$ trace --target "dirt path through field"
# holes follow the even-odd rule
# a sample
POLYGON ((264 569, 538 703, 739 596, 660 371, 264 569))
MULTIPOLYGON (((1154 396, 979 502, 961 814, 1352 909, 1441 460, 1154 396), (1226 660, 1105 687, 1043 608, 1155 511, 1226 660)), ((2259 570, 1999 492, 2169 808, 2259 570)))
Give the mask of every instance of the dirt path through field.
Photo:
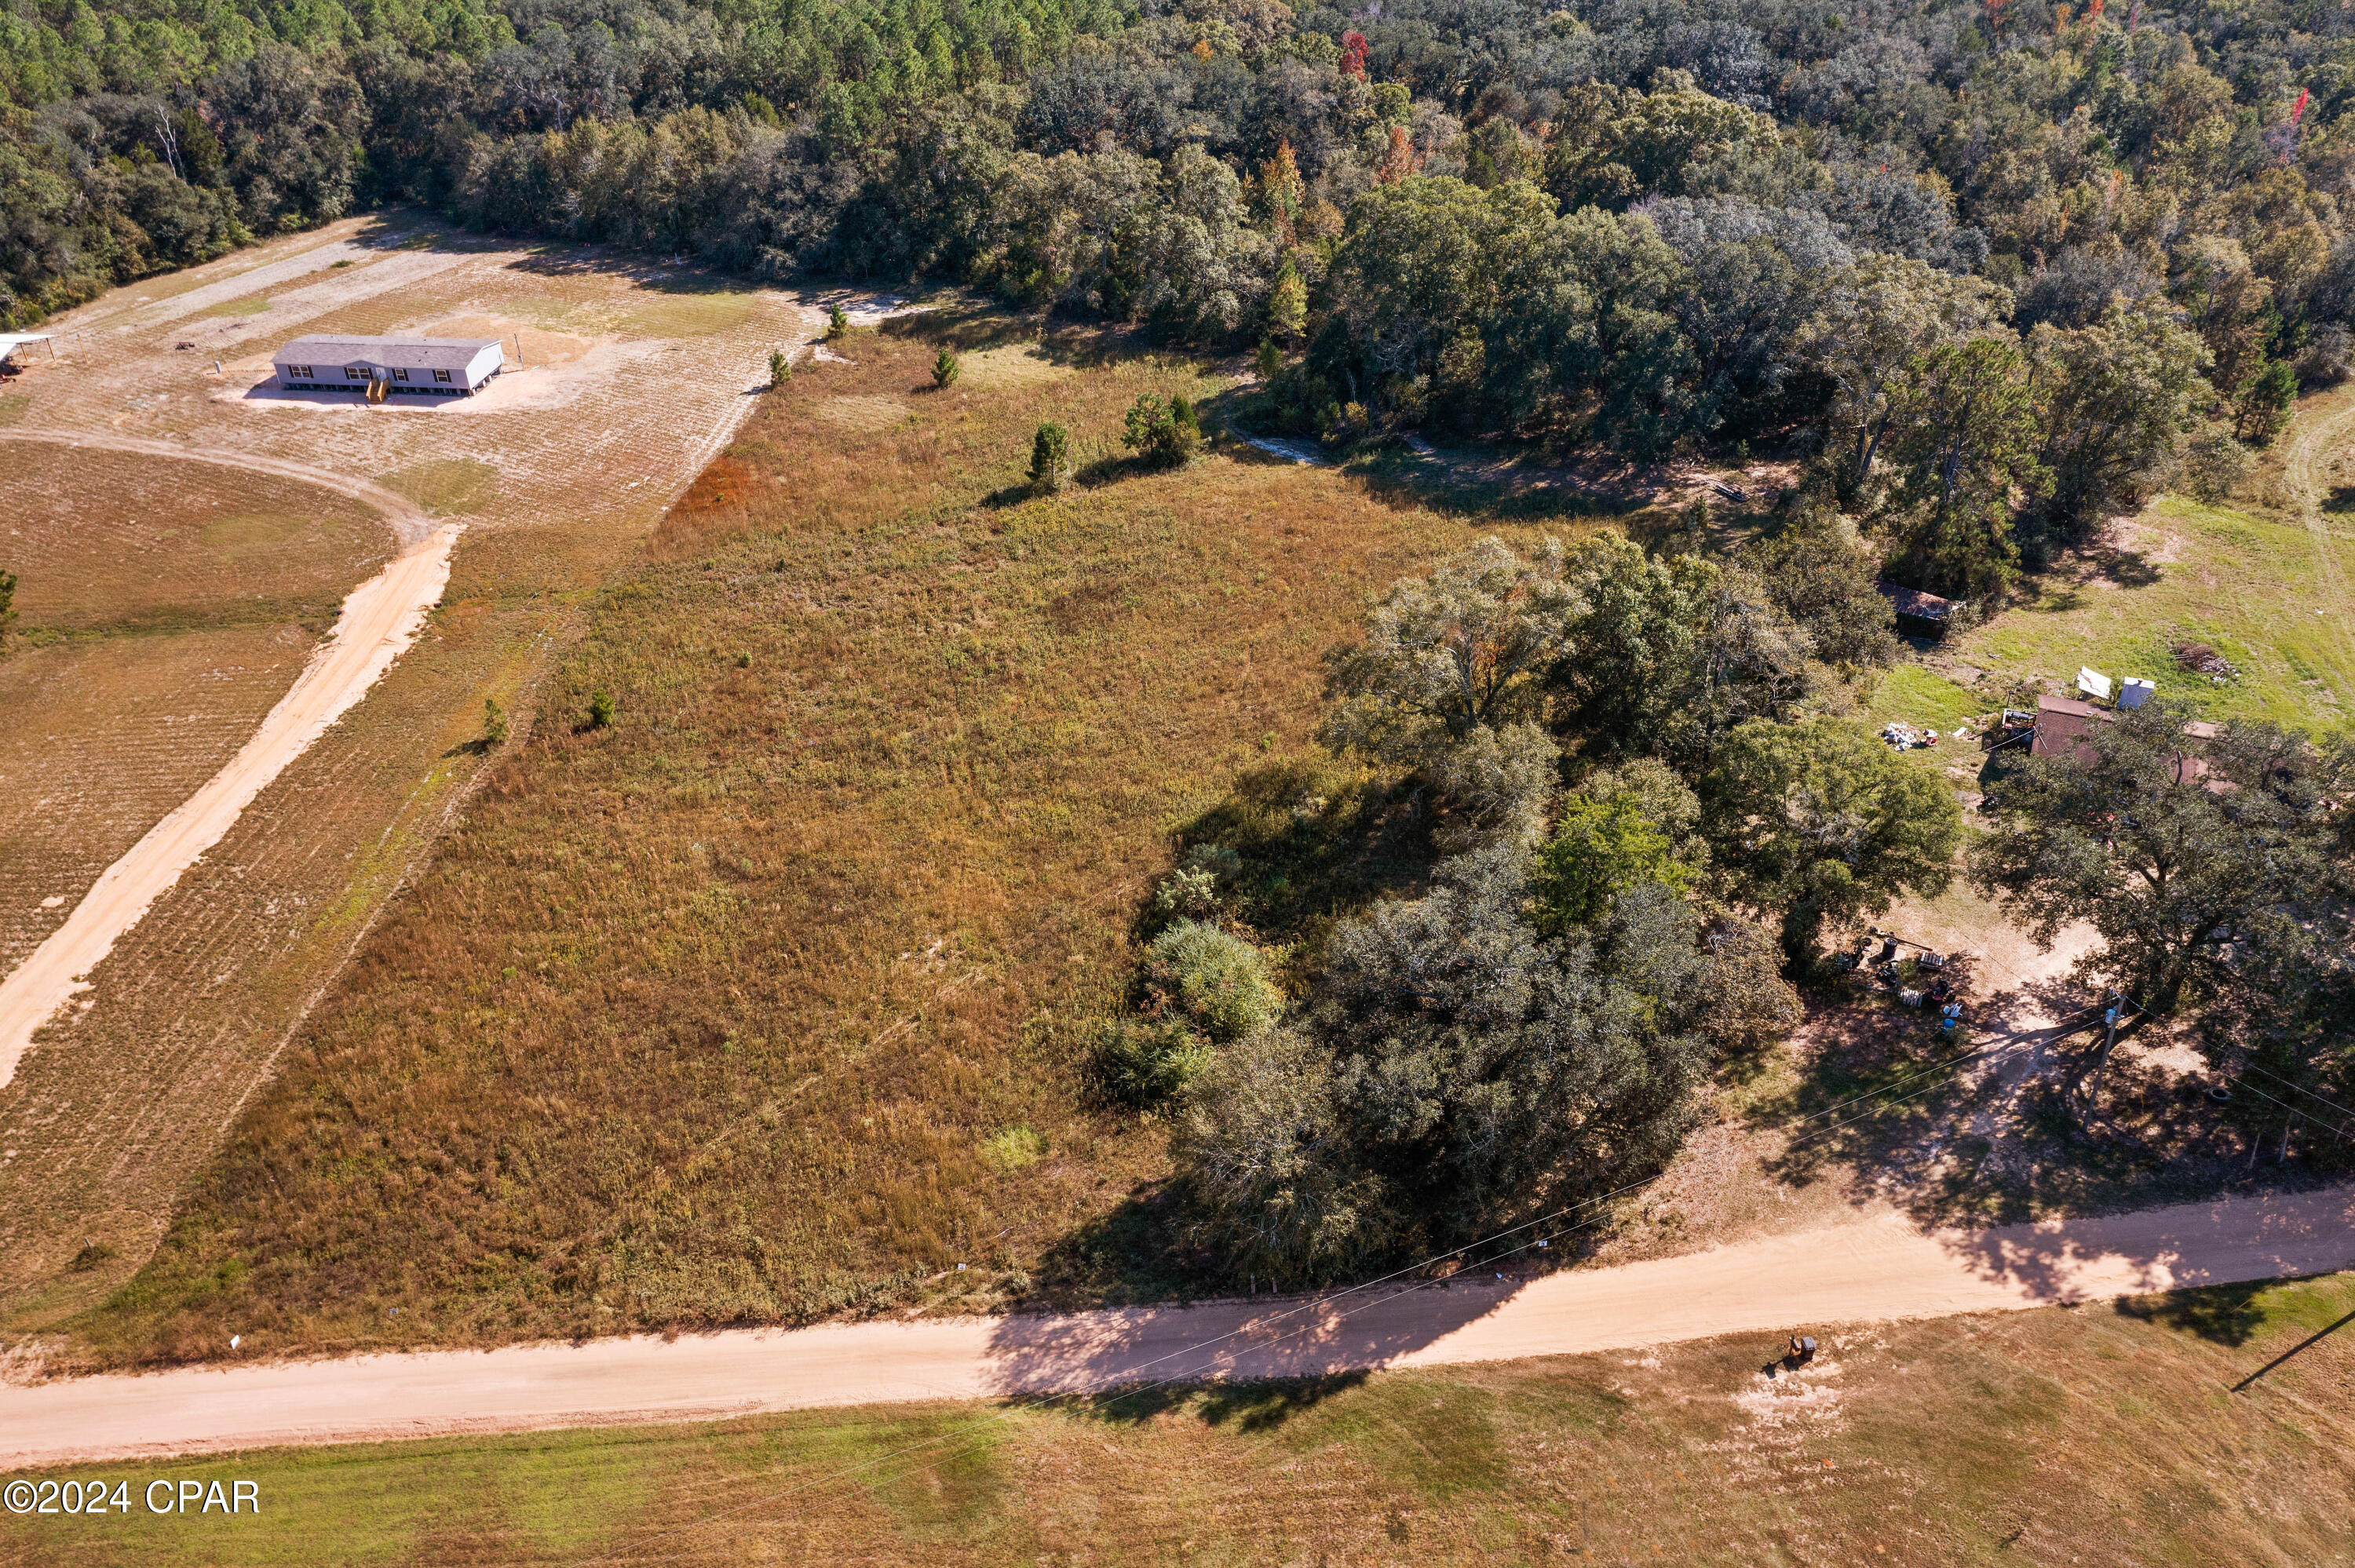
POLYGON ((749 1331, 361 1358, 0 1386, 0 1467, 158 1454, 720 1415, 785 1409, 1100 1390, 1165 1379, 1292 1377, 1618 1349, 1756 1331, 1764 1355, 1788 1329, 2053 1305, 2177 1287, 2328 1272, 2355 1264, 2355 1187, 2298 1195, 2255 1197, 1977 1232, 1923 1232, 1893 1214, 1675 1257, 1519 1280, 1459 1278, 1444 1287, 1369 1290, 1307 1300, 1103 1311, 1067 1316, 830 1325, 794 1331, 749 1331))
POLYGON ((251 737, 217 775, 159 822, 102 874, 66 921, 0 982, 0 1087, 11 1081, 34 1033, 70 1001, 88 974, 190 866, 226 835, 249 803, 365 694, 411 643, 446 585, 457 525, 436 526, 416 505, 383 488, 280 459, 179 448, 168 442, 94 435, 9 432, 7 438, 42 440, 78 448, 178 458, 263 471, 311 482, 381 510, 403 544, 403 553, 345 599, 336 626, 251 737))
POLYGON ((2295 433, 2285 459, 2284 475, 2296 496, 2299 513, 2315 544, 2321 610, 2331 619, 2343 658, 2355 668, 2355 609, 2336 551, 2336 539, 2328 516, 2322 511, 2322 499, 2328 487, 2323 472, 2332 455, 2355 431, 2355 403, 2295 433))

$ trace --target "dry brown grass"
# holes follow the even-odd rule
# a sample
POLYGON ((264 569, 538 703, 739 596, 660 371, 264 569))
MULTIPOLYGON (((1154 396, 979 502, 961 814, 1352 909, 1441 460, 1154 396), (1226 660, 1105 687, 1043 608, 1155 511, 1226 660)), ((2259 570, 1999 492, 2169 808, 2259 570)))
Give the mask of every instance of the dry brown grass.
POLYGON ((6 517, 0 528, 0 566, 17 573, 20 631, 34 641, 49 633, 304 621, 323 631, 345 593, 373 574, 390 555, 394 539, 383 520, 363 504, 297 481, 209 464, 116 452, 98 452, 0 438, 0 456, 8 472, 6 517))
MULTIPOLYGON (((609 253, 571 248, 527 250, 439 231, 428 219, 368 217, 272 241, 169 280, 169 288, 119 291, 64 319, 65 358, 9 387, 0 415, 12 430, 95 431, 301 462, 389 484, 465 522, 446 599, 418 642, 366 699, 299 759, 91 973, 91 1007, 59 1018, 0 1095, 0 1336, 43 1332, 102 1300, 134 1273, 165 1229, 184 1182, 213 1158, 304 1008, 344 962, 389 893, 432 847, 485 759, 475 747, 485 696, 528 715, 535 683, 579 634, 585 600, 634 550, 744 403, 740 390, 773 344, 808 332, 801 308, 772 291, 741 291, 751 313, 727 334, 676 344, 626 339, 615 323, 638 306, 710 284, 680 269, 641 270, 609 253), (512 379, 506 402, 436 414, 240 404, 237 344, 259 352, 297 331, 411 329, 468 313, 494 313, 604 345, 576 363, 512 379), (196 317, 203 305, 261 291, 273 307, 259 318, 196 317), (227 387, 210 370, 221 354, 232 364, 227 387)), ((59 892, 44 874, 37 889, 0 881, 12 909, 59 892)))
POLYGON ((231 758, 299 673, 314 643, 301 628, 263 624, 144 636, 84 639, 18 652, 0 663, 0 973, 16 966, 63 921, 102 871, 231 758))
POLYGON ((1909 1324, 1817 1329, 1824 1351, 1806 1372, 1765 1377, 1770 1335, 1633 1352, 1374 1375, 1318 1385, 1211 1390, 1049 1407, 882 1408, 664 1426, 265 1453, 151 1468, 161 1476, 255 1480, 264 1511, 236 1521, 111 1517, 10 1520, 0 1560, 151 1564, 362 1561, 425 1564, 861 1563, 995 1568, 1038 1564, 1668 1563, 1746 1568, 1765 1564, 1997 1565, 2321 1564, 2355 1556, 2347 1379, 2355 1373, 2355 1327, 2317 1342, 2243 1393, 2230 1386, 2355 1308, 2355 1277, 1909 1324))
POLYGON ((308 1026, 152 1266, 113 1305, 83 1323, 87 1344, 109 1358, 201 1356, 233 1330, 273 1351, 595 1333, 642 1324, 794 1319, 911 1300, 984 1305, 1024 1286, 1054 1245, 1097 1221, 1164 1170, 1159 1129, 1089 1107, 1074 1022, 1106 1005, 1136 899, 1167 863, 1172 826, 1221 796, 1241 767, 1302 744, 1318 706, 1318 653, 1352 625, 1365 593, 1465 540, 1466 524, 1370 499, 1347 476, 1220 456, 1179 473, 1123 473, 1048 502, 1011 493, 1039 418, 1071 424, 1083 465, 1114 457, 1121 412, 1138 393, 1188 384, 1186 369, 1131 358, 984 391, 929 391, 932 342, 859 333, 841 346, 856 364, 804 370, 742 431, 721 475, 665 520, 648 567, 602 596, 582 648, 551 685, 535 734, 308 1026), (855 435, 815 416, 833 399, 904 398, 914 418, 855 435), (1046 1157, 1018 1170, 983 1158, 984 1141, 1017 1126, 1044 1137, 1046 1157), (612 730, 578 728, 593 689, 618 699, 612 730))

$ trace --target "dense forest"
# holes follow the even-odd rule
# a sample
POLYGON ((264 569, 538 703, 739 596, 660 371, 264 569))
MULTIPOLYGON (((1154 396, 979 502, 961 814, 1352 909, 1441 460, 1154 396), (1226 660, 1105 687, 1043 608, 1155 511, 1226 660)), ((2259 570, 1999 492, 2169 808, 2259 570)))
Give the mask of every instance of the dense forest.
POLYGON ((919 0, 824 5, 800 0, 10 0, 0 23, 0 324, 21 326, 112 284, 381 203, 420 202, 484 231, 549 234, 686 254, 753 278, 958 279, 1029 306, 1137 323, 1167 340, 1264 349, 1264 422, 1333 438, 1435 423, 1655 456, 1698 444, 1797 443, 1881 529, 1895 576, 1962 597, 1984 594, 2082 534, 2101 509, 2170 482, 2195 491, 2228 487, 2307 386, 2345 374, 2355 302, 2355 240, 2342 210, 2355 170, 2355 13, 2321 4, 2063 5, 1604 0, 1560 10, 1516 0, 1371 0, 1354 14, 1278 0, 919 0))

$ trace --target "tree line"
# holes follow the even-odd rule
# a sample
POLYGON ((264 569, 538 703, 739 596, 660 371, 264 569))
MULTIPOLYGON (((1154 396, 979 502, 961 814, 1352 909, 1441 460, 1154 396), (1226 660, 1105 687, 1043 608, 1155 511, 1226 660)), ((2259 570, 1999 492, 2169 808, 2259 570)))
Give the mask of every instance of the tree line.
POLYGON ((893 0, 888 4, 660 0, 260 0, 241 7, 13 0, 0 18, 0 324, 21 325, 114 283, 381 203, 421 202, 468 226, 685 253, 750 277, 958 278, 1027 305, 1134 323, 1169 341, 1269 347, 1263 424, 1340 439, 1417 427, 1597 444, 1636 458, 1766 440, 1820 453, 1843 503, 1887 537, 1892 574, 1931 590, 1983 595, 2161 483, 2216 493, 2281 427, 2296 389, 2346 374, 2355 278, 2348 208, 2355 23, 2321 4, 2056 8, 2050 16, 1926 0, 1851 16, 1814 5, 1403 0, 1361 15, 1269 0, 893 0))

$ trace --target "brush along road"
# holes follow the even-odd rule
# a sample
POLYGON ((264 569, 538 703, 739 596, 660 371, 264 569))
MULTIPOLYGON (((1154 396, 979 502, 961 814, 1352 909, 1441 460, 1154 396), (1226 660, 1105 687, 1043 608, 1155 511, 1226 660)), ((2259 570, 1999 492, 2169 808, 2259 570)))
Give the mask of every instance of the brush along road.
POLYGON ((0 1086, 9 1083, 35 1033, 86 985, 85 978, 190 866, 226 834, 252 800, 373 685, 412 642, 447 583, 456 525, 434 526, 413 503, 375 485, 277 460, 198 450, 128 438, 10 434, 7 438, 54 440, 75 447, 179 458, 263 471, 313 482, 382 510, 402 544, 402 553, 346 599, 334 630, 248 742, 218 774, 153 828, 103 873, 64 923, 0 983, 0 1086))
POLYGON ((2323 1273, 2355 1265, 2355 1187, 1975 1232, 1922 1233, 1893 1215, 1671 1258, 1504 1283, 1486 1275, 1414 1290, 1389 1287, 1316 1299, 1029 1317, 867 1323, 587 1342, 208 1369, 0 1387, 0 1467, 248 1447, 723 1415, 808 1407, 1095 1391, 1167 1379, 1269 1378, 1602 1351, 1756 1330, 1780 1339, 1794 1323, 1840 1323, 2037 1307, 2169 1288, 2323 1273))

